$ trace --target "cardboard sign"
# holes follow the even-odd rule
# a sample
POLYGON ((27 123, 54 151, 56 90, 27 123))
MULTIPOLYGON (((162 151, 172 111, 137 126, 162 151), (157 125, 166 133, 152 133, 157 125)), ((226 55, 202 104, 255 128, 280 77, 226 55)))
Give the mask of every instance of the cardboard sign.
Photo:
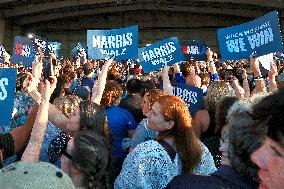
POLYGON ((34 51, 37 52, 38 47, 39 48, 41 49, 43 54, 47 56, 49 55, 48 50, 48 40, 45 38, 39 36, 35 36, 32 38, 34 47, 34 51))
POLYGON ((11 58, 11 62, 14 63, 23 64, 23 65, 31 67, 35 57, 35 52, 33 48, 33 44, 29 39, 24 37, 16 36, 15 38, 14 45, 13 54, 11 58))
POLYGON ((9 127, 10 125, 11 118, 14 104, 15 93, 16 85, 16 79, 17 73, 16 69, 12 68, 0 68, 0 116, 0 126, 3 127, 9 127))
POLYGON ((233 60, 246 59, 251 56, 257 57, 271 53, 278 52, 282 52, 282 39, 279 25, 278 14, 275 10, 259 18, 247 23, 236 26, 230 27, 225 28, 217 30, 219 45, 221 56, 223 60, 233 60))
POLYGON ((54 54, 58 57, 59 51, 61 47, 61 43, 57 42, 48 42, 48 53, 49 55, 53 53, 54 54))
POLYGON ((203 91, 202 89, 192 86, 184 84, 180 84, 176 83, 174 84, 173 85, 173 94, 176 96, 180 97, 187 105, 192 116, 194 116, 198 110, 199 111, 202 108, 204 104, 203 91))
POLYGON ((178 39, 175 37, 171 37, 142 48, 141 47, 138 51, 138 57, 141 63, 143 71, 146 73, 159 69, 166 65, 171 65, 178 62, 183 61, 185 60, 178 39))
POLYGON ((1 43, 0 45, 0 63, 4 63, 5 49, 3 45, 1 43))
POLYGON ((89 58, 98 59, 107 59, 114 55, 115 55, 117 61, 118 60, 137 59, 138 45, 138 27, 137 25, 124 28, 108 30, 87 30, 87 38, 88 54, 89 58))
POLYGON ((72 55, 76 56, 78 53, 78 51, 82 49, 83 50, 86 52, 87 52, 87 48, 86 48, 84 44, 83 46, 83 44, 79 42, 80 43, 76 43, 78 44, 72 49, 72 55))
POLYGON ((186 59, 187 60, 202 61, 206 61, 207 59, 206 52, 207 48, 207 44, 203 41, 199 40, 189 40, 187 41, 182 41, 180 42, 182 50, 183 53, 186 59))

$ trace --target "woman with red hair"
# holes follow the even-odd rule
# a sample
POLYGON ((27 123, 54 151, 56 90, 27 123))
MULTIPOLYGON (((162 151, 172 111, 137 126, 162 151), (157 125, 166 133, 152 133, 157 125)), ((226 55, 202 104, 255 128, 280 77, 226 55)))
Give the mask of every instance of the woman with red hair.
POLYGON ((152 109, 147 115, 148 119, 148 128, 159 132, 159 134, 155 140, 150 140, 142 143, 135 147, 133 151, 128 155, 123 164, 122 170, 115 182, 115 188, 164 188, 171 180, 175 175, 192 173, 199 174, 208 175, 216 170, 214 163, 213 158, 208 150, 197 138, 192 127, 192 120, 188 108, 181 98, 174 96, 162 96, 153 104, 152 109))

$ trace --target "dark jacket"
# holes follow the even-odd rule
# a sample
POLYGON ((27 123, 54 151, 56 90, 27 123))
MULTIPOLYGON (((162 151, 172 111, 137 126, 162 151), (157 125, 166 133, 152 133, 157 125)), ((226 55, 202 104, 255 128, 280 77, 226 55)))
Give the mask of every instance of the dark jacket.
POLYGON ((140 123, 144 117, 144 116, 141 109, 141 104, 143 100, 143 98, 138 94, 128 94, 126 98, 121 99, 120 105, 119 106, 128 110, 134 117, 137 123, 140 123))
POLYGON ((193 175, 183 175, 177 176, 170 182, 166 188, 169 189, 223 189, 257 189, 258 187, 258 183, 248 178, 243 177, 238 174, 232 167, 224 165, 221 165, 220 168, 209 176, 193 175))

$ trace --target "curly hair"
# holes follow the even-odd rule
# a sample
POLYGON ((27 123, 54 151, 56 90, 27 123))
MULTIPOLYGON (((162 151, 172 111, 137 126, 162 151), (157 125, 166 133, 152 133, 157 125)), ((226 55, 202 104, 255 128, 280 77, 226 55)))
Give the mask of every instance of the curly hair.
POLYGON ((232 87, 225 82, 221 81, 215 81, 211 83, 208 88, 208 93, 206 97, 206 101, 207 107, 209 112, 215 112, 216 108, 218 103, 221 102, 224 97, 234 96, 232 87))
POLYGON ((193 71, 194 72, 195 70, 194 66, 194 62, 192 61, 186 61, 185 63, 181 65, 181 68, 182 74, 185 78, 186 77, 191 74, 192 74, 191 72, 193 71))
POLYGON ((111 80, 107 82, 105 87, 104 92, 102 96, 101 102, 100 103, 102 107, 111 107, 119 97, 121 97, 123 90, 121 86, 118 82, 111 80))
POLYGON ((79 103, 82 101, 78 96, 72 95, 68 95, 64 96, 58 97, 57 98, 53 100, 55 101, 53 103, 60 111, 66 115, 70 113, 75 111, 76 107, 78 107, 79 103))
POLYGON ((94 132, 86 131, 79 131, 74 137, 74 147, 71 153, 72 158, 71 162, 73 166, 79 169, 84 175, 84 185, 89 189, 108 189, 112 188, 111 167, 111 151, 107 142, 105 138, 98 134, 94 132))
POLYGON ((266 128, 262 126, 258 127, 264 123, 254 119, 251 115, 250 111, 252 104, 247 101, 238 101, 231 107, 228 113, 228 118, 225 132, 228 132, 228 158, 233 168, 241 175, 245 177, 249 177, 253 179, 258 179, 257 172, 257 166, 251 161, 250 156, 255 150, 261 146, 261 142, 266 132, 266 128))
POLYGON ((210 74, 208 73, 202 73, 200 74, 201 80, 202 85, 204 85, 208 86, 210 83, 210 74))
POLYGON ((193 169, 197 166, 200 161, 202 152, 199 143, 197 136, 196 136, 192 126, 192 118, 189 111, 187 106, 183 100, 178 97, 174 96, 161 96, 157 101, 160 105, 162 114, 164 115, 166 121, 170 121, 170 120, 174 122, 174 126, 170 129, 159 133, 157 140, 160 140, 169 137, 173 137, 175 143, 178 151, 181 157, 182 165, 182 172, 185 174, 192 173, 193 169))

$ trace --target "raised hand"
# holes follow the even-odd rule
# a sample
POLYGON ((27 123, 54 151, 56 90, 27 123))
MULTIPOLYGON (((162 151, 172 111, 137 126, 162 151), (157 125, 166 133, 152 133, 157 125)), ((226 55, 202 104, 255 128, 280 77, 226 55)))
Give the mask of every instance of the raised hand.
POLYGON ((50 76, 51 80, 50 81, 46 80, 41 94, 42 98, 43 101, 48 102, 49 102, 50 98, 56 87, 57 79, 55 76, 50 76))
POLYGON ((214 54, 211 50, 210 48, 207 48, 206 54, 207 56, 207 60, 208 62, 213 61, 213 54, 214 54))
POLYGON ((43 66, 41 57, 39 56, 41 55, 36 55, 36 56, 32 64, 32 74, 35 80, 36 84, 36 86, 39 82, 42 74, 42 70, 43 66))
POLYGON ((173 68, 175 73, 179 73, 180 71, 180 67, 178 63, 174 63, 176 64, 173 64, 173 68))
POLYGON ((242 69, 242 77, 243 79, 247 79, 247 74, 246 69, 242 69))
POLYGON ((268 76, 270 77, 274 77, 278 75, 277 71, 277 67, 275 63, 272 63, 271 68, 272 69, 268 72, 268 76))
POLYGON ((252 70, 255 77, 260 77, 261 75, 261 73, 259 67, 259 61, 258 61, 252 57, 250 57, 250 66, 252 70))
POLYGON ((37 104, 40 104, 42 99, 41 94, 38 92, 37 87, 38 84, 36 80, 32 75, 31 73, 28 73, 28 75, 26 79, 24 80, 23 84, 23 88, 29 95, 37 104))

